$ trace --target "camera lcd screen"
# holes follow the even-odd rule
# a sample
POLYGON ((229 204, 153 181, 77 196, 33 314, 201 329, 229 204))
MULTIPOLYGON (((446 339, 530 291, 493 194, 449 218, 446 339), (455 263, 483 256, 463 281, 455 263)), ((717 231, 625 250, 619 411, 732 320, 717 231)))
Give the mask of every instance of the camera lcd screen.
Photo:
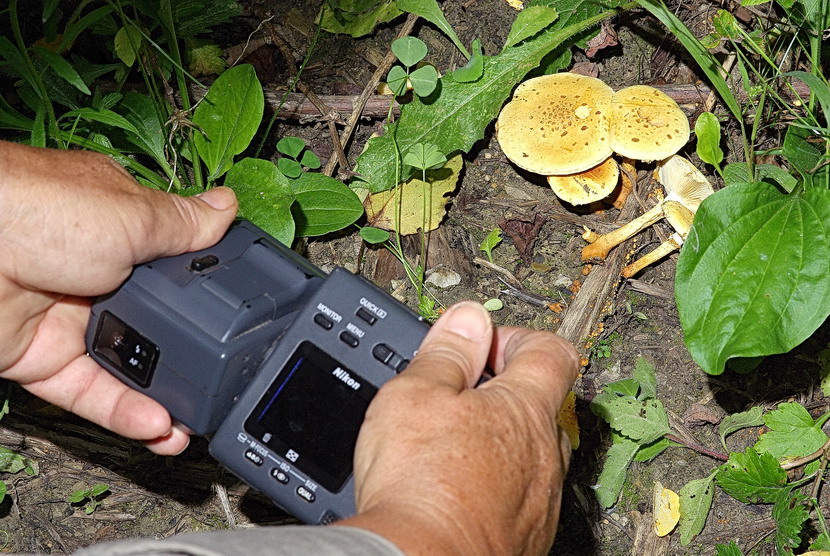
POLYGON ((338 492, 352 473, 355 443, 367 408, 377 391, 376 387, 309 342, 302 342, 295 351, 245 422, 245 430, 254 436, 330 492, 338 492))

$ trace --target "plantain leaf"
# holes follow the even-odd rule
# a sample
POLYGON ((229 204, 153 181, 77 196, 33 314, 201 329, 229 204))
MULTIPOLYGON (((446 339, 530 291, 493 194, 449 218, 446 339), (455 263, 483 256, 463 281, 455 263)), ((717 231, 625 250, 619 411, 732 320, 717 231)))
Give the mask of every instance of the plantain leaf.
POLYGON ((541 31, 555 21, 559 14, 553 7, 538 5, 529 7, 520 12, 513 24, 508 35, 504 48, 509 48, 533 36, 541 31))
POLYGON ((293 212, 297 229, 297 235, 305 237, 321 235, 342 229, 354 223, 363 213, 363 206, 356 194, 343 183, 333 178, 318 173, 304 172, 299 178, 290 181, 290 185, 293 189, 297 201, 293 212))
MULTIPOLYGON (((363 183, 355 183, 375 193, 389 189, 396 185, 396 168, 400 168, 398 153, 407 153, 415 143, 434 143, 441 152, 468 151, 474 143, 483 137, 485 129, 495 118, 516 84, 531 70, 537 67, 545 56, 575 35, 616 14, 615 10, 598 13, 596 3, 581 0, 570 3, 569 18, 562 17, 560 21, 575 22, 565 27, 548 30, 498 55, 484 58, 483 76, 474 82, 457 82, 449 76, 441 79, 437 97, 424 100, 416 97, 402 109, 399 121, 387 126, 385 135, 370 140, 366 149, 359 157, 355 169, 363 183), (394 134, 398 150, 393 139, 394 134)), ((561 14, 565 13, 564 8, 559 10, 561 14)))
POLYGON ((782 194, 775 186, 765 183, 731 185, 705 199, 696 214, 694 224, 682 249, 676 272, 676 298, 687 347, 698 364, 709 374, 722 374, 727 360, 737 357, 753 357, 787 352, 810 336, 830 313, 830 190, 818 188, 791 194, 782 194))

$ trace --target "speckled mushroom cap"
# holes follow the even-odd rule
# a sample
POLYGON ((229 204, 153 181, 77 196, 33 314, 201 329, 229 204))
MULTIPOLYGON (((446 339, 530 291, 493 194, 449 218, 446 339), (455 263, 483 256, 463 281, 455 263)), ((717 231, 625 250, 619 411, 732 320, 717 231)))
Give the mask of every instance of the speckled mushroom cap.
POLYGON ((568 73, 559 73, 530 79, 518 86, 511 101, 503 108, 496 125, 498 141, 505 155, 520 168, 544 175, 574 174, 597 166, 612 154, 609 137, 609 117, 613 90, 599 79, 568 73))
POLYGON ((714 193, 712 186, 706 177, 687 159, 679 155, 672 155, 658 164, 656 172, 658 181, 663 185, 667 192, 666 201, 678 200, 690 210, 696 212, 700 204, 705 198, 714 193))
POLYGON ((617 163, 611 156, 597 166, 581 173, 564 175, 552 175, 547 177, 548 183, 557 197, 573 205, 582 205, 601 200, 609 196, 615 188, 619 180, 619 169, 617 163))
POLYGON ((611 147, 614 152, 631 159, 647 161, 662 160, 678 152, 688 141, 690 135, 689 120, 674 100, 655 88, 643 85, 636 85, 619 90, 615 93, 612 101, 610 121, 611 147))

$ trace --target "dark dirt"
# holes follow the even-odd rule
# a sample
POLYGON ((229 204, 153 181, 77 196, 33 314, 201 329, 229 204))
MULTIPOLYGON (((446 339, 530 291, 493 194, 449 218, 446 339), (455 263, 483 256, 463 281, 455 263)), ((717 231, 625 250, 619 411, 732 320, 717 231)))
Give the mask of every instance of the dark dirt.
MULTIPOLYGON (((687 547, 680 547, 678 532, 659 542, 650 531, 651 493, 656 479, 677 492, 689 480, 708 476, 719 462, 688 449, 671 449, 649 464, 634 463, 619 503, 607 512, 598 507, 591 489, 608 445, 608 430, 587 411, 588 401, 607 383, 629 376, 637 358, 645 357, 658 371, 658 396, 674 416, 674 428, 714 451, 722 451, 714 423, 697 424, 687 413, 691 408, 710 422, 753 405, 795 399, 817 409, 828 405, 816 385, 817 366, 808 361, 828 344, 823 331, 791 355, 769 358, 755 374, 708 377, 693 361, 684 346, 672 292, 676 255, 643 272, 635 281, 617 283, 593 327, 598 336, 579 339, 579 347, 589 360, 576 385, 582 439, 566 483, 561 523, 553 554, 713 554, 715 543, 733 540, 762 554, 773 553, 766 539, 774 527, 768 506, 745 506, 718 492, 704 532, 687 547)), ((34 460, 40 468, 37 476, 5 476, 10 491, 0 510, 0 529, 9 535, 3 551, 62 553, 99 541, 138 536, 163 537, 178 532, 294 522, 260 496, 223 471, 208 455, 205 440, 196 438, 184 454, 175 458, 154 457, 137 443, 124 440, 59 411, 16 389, 11 398, 11 413, 2 420, 0 443, 34 460), (72 491, 96 483, 108 483, 110 491, 92 516, 65 501, 72 491)), ((433 238, 434 253, 428 267, 441 263, 460 274, 462 284, 433 292, 444 306, 459 300, 501 298, 505 307, 492 315, 496 323, 557 331, 585 277, 580 259, 582 223, 603 232, 611 228, 619 212, 606 207, 595 212, 577 211, 560 203, 541 179, 517 169, 503 157, 491 131, 465 158, 466 166, 446 219, 433 238), (555 304, 552 309, 503 292, 505 274, 474 262, 480 241, 499 223, 537 223, 538 233, 524 261, 510 238, 494 250, 494 263, 517 278, 522 290, 555 304)), ((574 63, 593 62, 601 77, 616 89, 630 84, 695 83, 699 78, 684 64, 680 48, 647 16, 637 11, 614 20, 620 43, 588 60, 581 49, 574 49, 574 63)), ((324 35, 302 79, 317 94, 359 94, 401 25, 399 20, 362 39, 324 35)), ((317 2, 283 2, 248 0, 244 17, 218 31, 214 39, 229 47, 245 39, 269 10, 278 31, 295 51, 298 65, 310 43, 317 2)), ((361 271, 412 304, 415 298, 384 251, 363 253, 356 234, 307 241, 300 247, 319 266, 343 265, 353 270, 361 253, 366 255, 361 271)), ((465 43, 481 36, 485 53, 497 53, 516 14, 503 0, 470 0, 444 3, 447 16, 465 43)), ((333 152, 327 125, 317 122, 279 121, 274 134, 303 136, 324 160, 333 152)), ((285 88, 290 75, 278 50, 268 46, 249 59, 269 88, 285 88)), ((430 61, 446 71, 462 62, 446 39, 429 25, 418 24, 413 32, 430 46, 430 61)), ((705 33, 716 4, 702 3, 678 11, 699 35, 705 33)), ((380 121, 363 119, 349 150, 352 161, 380 121)), ((653 229, 623 248, 644 253, 661 240, 653 229)), ((755 429, 730 436, 729 449, 741 450, 758 436, 755 429)), ((648 167, 641 170, 637 196, 644 204, 653 185, 648 167)), ((703 109, 700 103, 683 106, 692 119, 703 109)), ((693 159, 693 147, 685 151, 693 159)))

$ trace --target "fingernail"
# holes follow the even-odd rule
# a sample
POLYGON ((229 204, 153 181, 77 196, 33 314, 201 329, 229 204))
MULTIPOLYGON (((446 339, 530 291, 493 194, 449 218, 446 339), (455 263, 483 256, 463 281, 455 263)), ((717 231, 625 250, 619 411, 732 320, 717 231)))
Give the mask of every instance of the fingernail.
POLYGON ((235 197, 233 193, 229 188, 223 187, 218 187, 206 191, 195 196, 216 210, 221 211, 227 210, 233 206, 235 202, 235 197))
POLYGON ((452 306, 441 318, 439 322, 444 331, 451 332, 469 340, 477 340, 482 339, 489 332, 492 325, 489 314, 480 303, 469 301, 465 301, 452 306))

